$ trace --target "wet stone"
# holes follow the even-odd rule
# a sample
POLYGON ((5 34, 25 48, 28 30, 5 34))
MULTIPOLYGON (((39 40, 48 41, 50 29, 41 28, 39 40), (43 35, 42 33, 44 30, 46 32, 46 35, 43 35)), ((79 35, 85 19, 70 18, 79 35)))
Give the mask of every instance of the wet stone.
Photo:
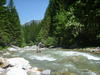
POLYGON ((0 57, 0 68, 4 68, 9 65, 9 63, 6 58, 4 58, 0 57))

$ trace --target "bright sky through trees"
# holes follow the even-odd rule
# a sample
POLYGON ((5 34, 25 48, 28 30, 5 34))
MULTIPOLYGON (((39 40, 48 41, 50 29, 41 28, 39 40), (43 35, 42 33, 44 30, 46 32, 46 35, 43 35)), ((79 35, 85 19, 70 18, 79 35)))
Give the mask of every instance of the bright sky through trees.
POLYGON ((39 20, 43 19, 45 12, 46 9, 49 3, 49 0, 14 0, 15 5, 18 13, 19 13, 19 17, 20 17, 21 24, 23 24, 29 21, 34 19, 35 20, 39 20))

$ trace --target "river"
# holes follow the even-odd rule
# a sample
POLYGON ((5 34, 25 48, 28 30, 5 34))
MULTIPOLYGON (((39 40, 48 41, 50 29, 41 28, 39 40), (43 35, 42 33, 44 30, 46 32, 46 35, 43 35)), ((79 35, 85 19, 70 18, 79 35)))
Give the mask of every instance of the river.
POLYGON ((100 55, 92 54, 83 52, 73 51, 66 51, 55 49, 46 49, 48 50, 44 50, 40 53, 36 53, 35 51, 30 51, 32 50, 27 51, 23 50, 14 52, 10 51, 7 51, 0 54, 1 57, 5 57, 9 58, 14 57, 22 57, 28 60, 33 67, 38 67, 44 69, 49 69, 53 72, 63 72, 67 71, 71 73, 73 73, 73 75, 100 75, 100 55))

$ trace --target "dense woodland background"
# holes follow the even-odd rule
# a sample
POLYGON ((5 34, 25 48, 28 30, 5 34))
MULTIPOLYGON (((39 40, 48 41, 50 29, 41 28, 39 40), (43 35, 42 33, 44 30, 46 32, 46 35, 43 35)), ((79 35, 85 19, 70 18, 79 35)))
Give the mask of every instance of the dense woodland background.
MULTIPOLYGON (((22 46, 38 44, 36 43, 40 42, 44 43, 47 47, 51 46, 68 48, 83 47, 89 47, 100 46, 100 0, 49 0, 49 4, 47 9, 45 13, 45 16, 43 20, 39 21, 34 20, 29 22, 24 25, 21 25, 19 19, 18 14, 14 5, 13 0, 10 0, 7 6, 6 4, 6 0, 0 0, 0 48, 12 45, 22 46)), ((33 10, 33 12, 35 11, 37 10, 33 10)))
POLYGON ((10 0, 10 1, 6 7, 5 3, 6 5, 6 0, 0 0, 0 47, 3 47, 11 45, 11 44, 21 46, 22 40, 21 27, 19 19, 18 14, 14 5, 13 0, 10 0))

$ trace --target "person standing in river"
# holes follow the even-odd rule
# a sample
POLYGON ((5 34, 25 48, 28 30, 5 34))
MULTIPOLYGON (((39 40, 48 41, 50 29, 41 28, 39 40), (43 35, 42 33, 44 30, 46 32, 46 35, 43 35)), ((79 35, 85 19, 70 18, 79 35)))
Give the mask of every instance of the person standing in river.
POLYGON ((40 48, 42 48, 42 44, 43 46, 42 42, 39 42, 37 45, 37 51, 36 49, 37 53, 41 52, 40 48))

